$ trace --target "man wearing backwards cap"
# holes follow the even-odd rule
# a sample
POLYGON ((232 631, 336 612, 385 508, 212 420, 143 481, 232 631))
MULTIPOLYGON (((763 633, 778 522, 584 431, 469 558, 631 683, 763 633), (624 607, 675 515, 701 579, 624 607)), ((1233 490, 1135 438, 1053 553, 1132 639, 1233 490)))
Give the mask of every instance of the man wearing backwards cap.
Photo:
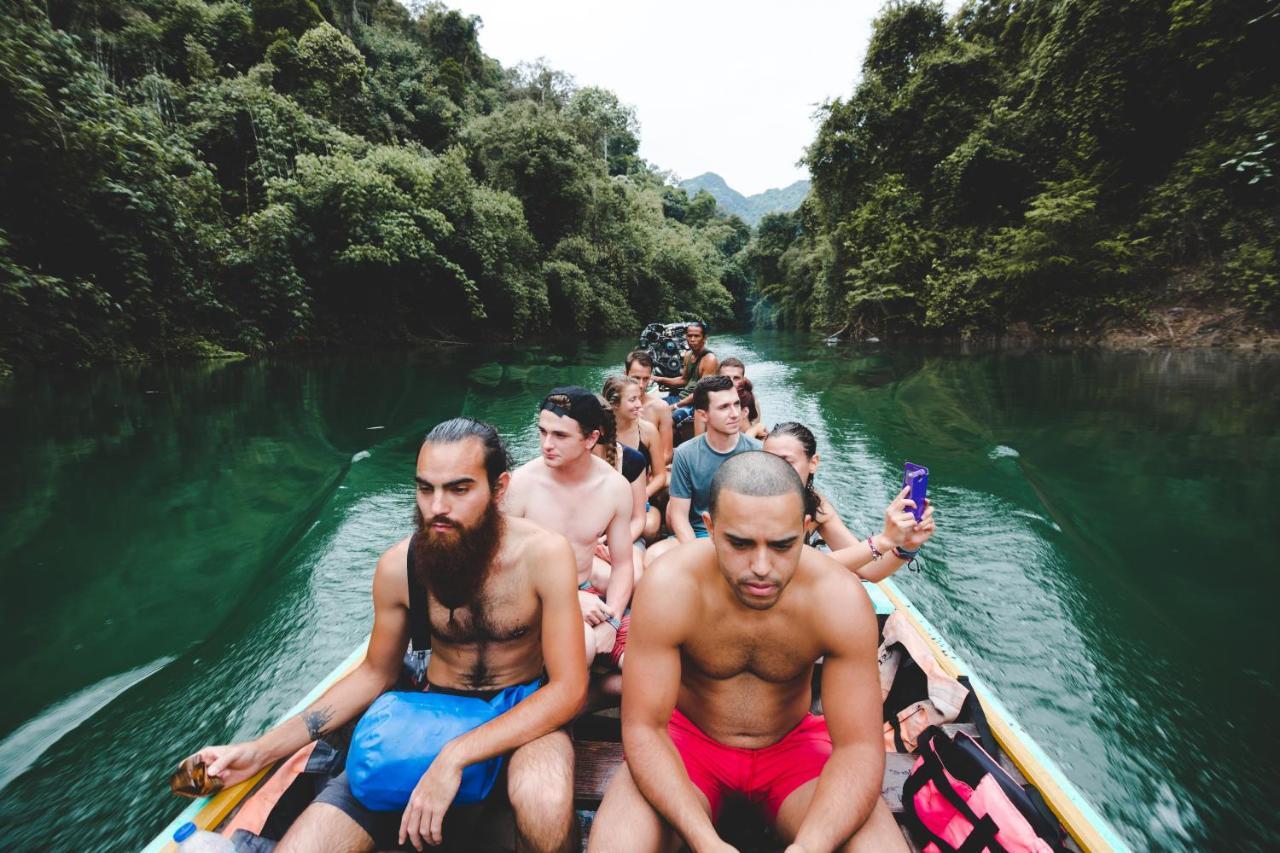
POLYGON ((582 387, 571 386, 552 389, 540 406, 538 420, 542 455, 519 467, 512 475, 502 508, 509 515, 526 518, 567 538, 575 554, 588 662, 597 654, 608 654, 615 666, 621 666, 625 640, 625 615, 634 583, 630 529, 632 498, 630 485, 619 472, 591 452, 600 437, 604 412, 596 396, 582 387), (611 567, 606 583, 592 582, 591 573, 596 546, 602 534, 606 537, 611 567))

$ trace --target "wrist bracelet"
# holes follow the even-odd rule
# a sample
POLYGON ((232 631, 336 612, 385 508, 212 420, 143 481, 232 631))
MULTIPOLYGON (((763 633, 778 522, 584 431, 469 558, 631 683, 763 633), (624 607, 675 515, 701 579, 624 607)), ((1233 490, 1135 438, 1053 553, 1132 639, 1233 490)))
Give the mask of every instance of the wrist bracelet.
POLYGON ((617 631, 621 631, 621 622, 616 616, 611 616, 605 621, 610 625, 617 631))
POLYGON ((901 546, 895 546, 894 551, 895 556, 908 562, 916 558, 919 552, 919 549, 911 550, 906 549, 901 546))
POLYGON ((873 536, 869 536, 866 541, 871 551, 873 560, 878 560, 882 558, 883 554, 876 546, 874 543, 873 536))

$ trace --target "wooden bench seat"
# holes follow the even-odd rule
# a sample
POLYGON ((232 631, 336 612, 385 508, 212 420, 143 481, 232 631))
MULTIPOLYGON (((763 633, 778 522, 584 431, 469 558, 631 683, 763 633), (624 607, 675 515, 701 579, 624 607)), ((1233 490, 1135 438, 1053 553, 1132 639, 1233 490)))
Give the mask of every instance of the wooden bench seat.
POLYGON ((614 775, 623 762, 623 749, 621 743, 612 741, 598 741, 580 740, 575 742, 575 757, 574 790, 576 808, 592 810, 597 807, 614 775))

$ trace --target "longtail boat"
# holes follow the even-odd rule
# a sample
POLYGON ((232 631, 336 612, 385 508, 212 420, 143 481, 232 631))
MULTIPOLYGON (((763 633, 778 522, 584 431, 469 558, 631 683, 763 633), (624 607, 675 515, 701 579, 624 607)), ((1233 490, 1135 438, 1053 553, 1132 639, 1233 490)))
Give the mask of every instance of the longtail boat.
MULTIPOLYGON (((890 578, 875 584, 864 582, 882 626, 889 615, 899 611, 912 630, 922 639, 940 668, 951 677, 966 676, 983 713, 996 749, 993 755, 1018 783, 1036 789, 1066 832, 1065 849, 1088 851, 1125 851, 1129 849, 1117 833, 1024 730, 995 695, 964 663, 890 578)), ((171 836, 185 822, 231 837, 237 828, 257 832, 281 793, 282 781, 291 777, 285 766, 297 756, 267 768, 252 778, 209 797, 194 800, 143 849, 148 853, 177 850, 171 836)), ((584 847, 594 813, 608 784, 623 759, 617 708, 582 715, 574 724, 576 761, 575 796, 584 847)), ((903 819, 902 787, 916 759, 911 753, 887 752, 882 795, 901 824, 903 819)), ((745 851, 781 849, 781 845, 734 812, 721 817, 721 832, 745 851), (736 820, 741 825, 725 827, 726 821, 736 820)), ((301 712, 364 657, 364 641, 280 719, 279 723, 301 712)), ((974 733, 973 723, 960 722, 941 727, 950 732, 974 733)), ((904 836, 912 850, 922 849, 904 828, 904 836)))

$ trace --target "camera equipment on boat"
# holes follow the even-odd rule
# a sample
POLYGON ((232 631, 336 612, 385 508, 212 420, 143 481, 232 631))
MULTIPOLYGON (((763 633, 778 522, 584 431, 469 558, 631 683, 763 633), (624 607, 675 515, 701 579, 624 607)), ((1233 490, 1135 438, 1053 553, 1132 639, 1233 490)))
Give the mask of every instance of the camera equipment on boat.
POLYGON ((655 375, 666 377, 679 377, 683 371, 682 352, 688 348, 685 339, 686 326, 692 321, 684 321, 670 324, 651 323, 645 327, 640 336, 638 348, 647 351, 653 360, 655 375))

